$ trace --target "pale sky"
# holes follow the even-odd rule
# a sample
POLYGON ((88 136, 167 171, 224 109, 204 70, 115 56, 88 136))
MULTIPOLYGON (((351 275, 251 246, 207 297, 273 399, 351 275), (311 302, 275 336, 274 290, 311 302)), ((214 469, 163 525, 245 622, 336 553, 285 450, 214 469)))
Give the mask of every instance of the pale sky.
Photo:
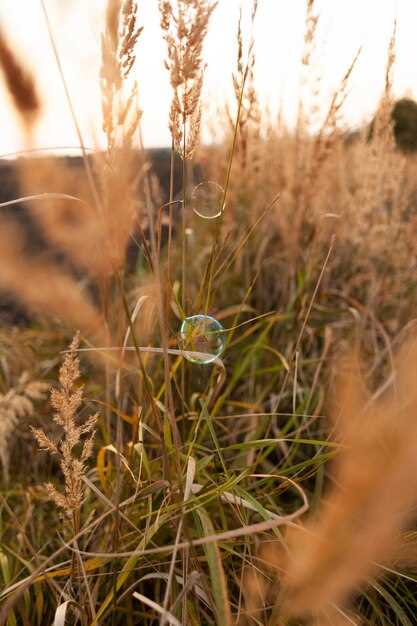
MULTIPOLYGON (((316 0, 321 13, 320 50, 319 61, 323 77, 322 91, 327 97, 339 82, 359 46, 363 44, 363 52, 353 77, 345 110, 347 123, 355 125, 370 117, 374 111, 383 86, 387 46, 395 16, 398 22, 397 61, 395 72, 394 93, 398 96, 409 95, 417 97, 417 0, 316 0)), ((105 0, 46 0, 54 32, 74 104, 86 144, 91 146, 100 136, 101 115, 98 77, 100 60, 99 43, 105 0)), ((256 28, 256 82, 262 102, 275 111, 281 101, 287 120, 294 118, 299 91, 300 59, 304 29, 305 0, 260 0, 256 28)), ((16 44, 21 55, 36 74, 44 100, 44 115, 37 134, 37 147, 74 146, 78 143, 48 38, 39 0, 0 0, 0 19, 2 26, 16 44)), ((171 97, 167 73, 163 66, 165 46, 159 31, 158 0, 139 0, 140 23, 145 27, 138 44, 136 76, 139 84, 141 105, 144 111, 143 130, 146 146, 168 145, 167 113, 171 97)), ((207 64, 204 98, 212 110, 231 96, 231 78, 236 56, 236 28, 239 6, 248 12, 253 0, 220 0, 212 20, 204 51, 207 64)), ((23 149, 22 138, 0 81, 0 154, 23 149)))

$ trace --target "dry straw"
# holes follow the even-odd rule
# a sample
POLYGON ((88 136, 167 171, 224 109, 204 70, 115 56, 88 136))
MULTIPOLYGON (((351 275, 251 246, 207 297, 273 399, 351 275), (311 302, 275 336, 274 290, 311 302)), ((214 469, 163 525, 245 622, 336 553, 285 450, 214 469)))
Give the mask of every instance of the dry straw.
POLYGON ((161 17, 161 26, 168 49, 167 59, 165 63, 170 75, 170 81, 174 93, 170 109, 169 124, 175 147, 184 159, 189 159, 194 153, 200 133, 201 113, 201 96, 204 68, 202 55, 204 42, 207 32, 210 18, 217 4, 204 0, 160 0, 159 4, 161 17))
POLYGON ((20 377, 16 385, 12 387, 5 393, 0 394, 0 459, 6 483, 9 479, 10 448, 12 437, 20 422, 24 418, 32 417, 35 411, 34 401, 43 400, 48 386, 45 382, 30 380, 28 372, 24 372, 20 377))
MULTIPOLYGON (((258 0, 253 0, 251 14, 251 28, 247 54, 244 56, 244 44, 242 28, 242 9, 239 14, 237 33, 237 52, 236 69, 232 76, 233 86, 236 105, 239 110, 237 134, 237 152, 241 169, 244 170, 248 164, 248 150, 256 145, 260 138, 261 118, 261 109, 255 85, 255 70, 254 31, 255 21, 258 9, 258 0)), ((227 110, 232 132, 234 131, 235 122, 231 114, 227 110)), ((251 153, 250 163, 251 167, 257 166, 251 153)), ((238 174, 243 175, 243 171, 238 174)))
POLYGON ((39 95, 32 75, 24 66, 8 42, 3 31, 0 29, 0 65, 8 90, 16 109, 19 113, 24 124, 29 128, 33 123, 37 117, 41 108, 39 95))
MULTIPOLYGON (((40 227, 46 240, 64 252, 69 262, 65 265, 58 265, 48 255, 27 254, 23 234, 14 221, 2 219, 1 237, 3 252, 0 274, 0 285, 18 298, 30 311, 58 317, 72 330, 78 328, 98 344, 107 345, 109 340, 105 319, 93 304, 87 291, 83 289, 70 268, 74 267, 89 275, 98 284, 102 309, 106 311, 112 278, 123 269, 130 236, 140 220, 139 186, 144 170, 144 161, 134 148, 134 138, 138 130, 141 113, 137 106, 137 86, 129 79, 135 60, 135 46, 142 30, 137 25, 137 3, 131 0, 118 1, 110 0, 106 15, 106 26, 102 41, 101 83, 103 100, 103 124, 107 139, 107 152, 94 156, 95 180, 94 189, 91 188, 91 178, 76 170, 66 162, 55 159, 21 159, 18 163, 22 195, 32 197, 27 207, 40 227)), ((0 66, 6 78, 6 84, 23 124, 29 143, 40 107, 34 79, 11 50, 0 33, 0 66)))
MULTIPOLYGON (((278 577, 281 586, 276 614, 286 624, 288 619, 314 617, 324 624, 333 624, 335 606, 341 608, 343 614, 355 594, 375 577, 382 574, 379 564, 388 564, 396 560, 401 547, 401 533, 412 520, 417 502, 417 424, 415 418, 417 407, 417 380, 415 366, 417 355, 417 342, 414 338, 401 352, 397 361, 398 376, 396 388, 378 403, 371 403, 362 383, 357 358, 349 359, 341 375, 333 413, 335 435, 340 445, 340 451, 332 467, 331 486, 315 517, 302 526, 291 529, 286 536, 285 547, 278 549, 270 546, 262 551, 262 556, 278 577)), ((257 578, 258 589, 265 594, 266 588, 264 582, 257 578)))
MULTIPOLYGON (((79 385, 78 380, 80 376, 79 361, 77 354, 79 343, 79 333, 74 338, 64 359, 59 376, 60 388, 51 390, 51 404, 55 410, 54 421, 62 428, 62 438, 57 442, 51 440, 42 429, 32 429, 41 449, 48 451, 52 455, 58 457, 65 484, 64 492, 59 491, 49 482, 46 487, 49 496, 71 518, 78 519, 80 509, 85 493, 83 478, 86 472, 86 462, 92 454, 93 442, 98 414, 93 415, 80 423, 77 414, 83 399, 83 387, 79 385), (77 451, 81 443, 81 452, 77 451)), ((79 522, 73 530, 79 532, 79 522)))
POLYGON ((100 342, 107 341, 102 317, 86 296, 83 290, 76 280, 57 266, 50 262, 47 257, 38 256, 32 257, 27 255, 24 246, 24 241, 18 228, 15 224, 2 220, 0 235, 0 244, 2 252, 2 262, 0 266, 0 284, 4 290, 15 295, 20 302, 30 311, 59 318, 69 326, 77 326, 89 336, 100 342))

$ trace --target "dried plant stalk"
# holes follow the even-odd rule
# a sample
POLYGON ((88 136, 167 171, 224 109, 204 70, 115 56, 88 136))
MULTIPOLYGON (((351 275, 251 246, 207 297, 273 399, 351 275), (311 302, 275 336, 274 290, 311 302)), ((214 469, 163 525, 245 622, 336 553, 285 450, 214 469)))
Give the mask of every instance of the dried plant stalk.
POLYGON ((5 481, 8 482, 9 476, 10 450, 10 439, 18 424, 20 419, 32 416, 35 411, 33 401, 43 400, 48 387, 46 383, 39 381, 29 379, 29 374, 25 371, 20 377, 16 385, 12 387, 5 393, 0 395, 0 459, 2 466, 5 481))
MULTIPOLYGON (((98 414, 92 415, 81 424, 77 418, 77 412, 82 403, 83 393, 83 387, 78 384, 80 373, 77 352, 79 345, 79 334, 77 333, 73 340, 61 366, 59 378, 60 390, 53 389, 51 393, 51 404, 55 410, 54 421, 62 428, 63 434, 61 441, 54 442, 41 429, 32 429, 41 449, 59 457, 60 465, 65 481, 65 488, 63 493, 59 491, 49 482, 46 486, 47 492, 52 500, 71 518, 77 517, 85 494, 83 479, 86 471, 86 462, 92 454, 93 442, 98 414), (81 443, 81 449, 80 453, 75 452, 77 448, 81 443)), ((75 533, 80 529, 75 528, 75 533)))
POLYGON ((206 36, 211 15, 218 2, 211 3, 207 0, 176 0, 175 4, 170 0, 159 0, 161 20, 161 26, 168 50, 167 59, 165 63, 170 75, 170 80, 173 91, 173 97, 170 110, 169 125, 175 148, 181 155, 183 159, 190 159, 196 148, 200 132, 201 116, 201 95, 204 69, 202 55, 204 40, 206 36))
POLYGON ((90 182, 67 163, 58 163, 56 159, 22 160, 20 164, 20 180, 24 195, 50 192, 65 193, 79 198, 80 202, 37 200, 28 204, 28 208, 36 218, 48 240, 55 244, 67 254, 75 265, 103 283, 123 268, 129 239, 139 219, 139 183, 144 170, 144 161, 134 149, 134 136, 138 130, 141 114, 136 105, 137 87, 135 82, 129 87, 129 78, 135 59, 135 47, 142 29, 137 27, 137 3, 132 0, 110 0, 107 7, 105 32, 102 37, 102 65, 100 74, 102 93, 103 125, 107 140, 107 152, 93 156, 100 201, 97 205, 91 193, 90 182))
POLYGON ((100 74, 102 99, 103 123, 103 129, 106 135, 110 152, 118 145, 124 147, 131 146, 133 136, 137 130, 141 116, 141 112, 137 107, 137 83, 134 82, 127 94, 124 93, 124 83, 128 78, 136 60, 135 47, 138 39, 143 29, 137 26, 137 3, 133 0, 109 0, 107 7, 105 32, 102 36, 102 61, 100 74))
POLYGON ((134 150, 134 138, 138 133, 142 113, 137 104, 138 87, 136 82, 130 83, 130 74, 136 60, 135 47, 143 28, 137 26, 137 2, 133 0, 109 0, 107 7, 105 32, 102 36, 102 62, 100 75, 102 99, 103 127, 107 141, 107 152, 96 159, 96 167, 102 199, 102 213, 100 217, 105 235, 105 243, 106 255, 114 273, 123 268, 128 240, 139 218, 138 186, 144 174, 145 164, 143 156, 134 150))
POLYGON ((46 315, 58 317, 71 328, 79 328, 89 336, 102 345, 107 345, 108 341, 104 320, 89 300, 74 278, 62 269, 41 256, 31 257, 26 254, 20 231, 16 225, 3 220, 0 232, 0 245, 2 252, 2 257, 0 267, 0 284, 2 288, 16 296, 29 310, 46 315))
POLYGON ((9 93, 25 127, 25 129, 29 131, 39 114, 41 108, 39 95, 37 91, 34 79, 30 72, 26 69, 9 44, 3 32, 0 29, 0 67, 3 73, 9 93))
POLYGON ((287 536, 286 552, 268 548, 262 555, 275 568, 285 572, 281 577, 281 597, 279 601, 279 613, 282 619, 313 617, 323 619, 335 606, 348 604, 354 594, 380 573, 377 563, 388 563, 395 559, 401 540, 401 532, 412 519, 417 501, 417 424, 415 418, 417 407, 417 377, 415 365, 417 357, 417 342, 414 338, 411 345, 401 351, 398 361, 398 383, 396 391, 377 404, 370 403, 368 395, 362 388, 357 365, 350 365, 338 389, 334 426, 341 448, 332 470, 332 486, 316 517, 304 526, 291 529, 287 536))
MULTIPOLYGON (((237 55, 236 70, 232 75, 233 86, 236 104, 239 110, 238 130, 237 139, 238 140, 237 151, 241 167, 244 170, 247 164, 249 144, 260 139, 261 115, 260 105, 255 85, 255 73, 254 30, 255 20, 258 8, 258 1, 254 0, 252 4, 251 19, 251 29, 246 62, 244 62, 244 46, 242 28, 242 11, 240 11, 237 32, 237 55)), ((234 131, 235 121, 228 111, 229 122, 231 125, 232 131, 234 131)), ((251 165, 254 165, 251 158, 251 165)))

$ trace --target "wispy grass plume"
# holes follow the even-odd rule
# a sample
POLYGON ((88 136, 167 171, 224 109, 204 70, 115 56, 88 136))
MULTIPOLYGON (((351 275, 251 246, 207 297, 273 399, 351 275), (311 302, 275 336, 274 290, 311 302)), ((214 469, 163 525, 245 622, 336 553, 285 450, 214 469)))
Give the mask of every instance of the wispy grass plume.
POLYGON ((362 383, 357 362, 351 361, 341 376, 333 413, 333 425, 340 450, 332 465, 331 484, 315 517, 304 525, 291 529, 286 538, 286 547, 279 553, 270 548, 262 553, 282 573, 279 577, 281 587, 277 611, 284 621, 293 618, 315 617, 324 620, 326 614, 332 614, 335 606, 346 607, 358 592, 374 578, 383 573, 378 565, 392 561, 401 542, 401 533, 415 516, 417 501, 417 424, 415 418, 417 407, 417 381, 415 371, 417 347, 415 339, 401 351, 398 360, 398 378, 394 389, 379 402, 372 402, 362 383))
POLYGON ((189 159, 195 151, 200 130, 201 114, 201 105, 200 101, 203 82, 204 67, 202 55, 204 42, 210 18, 217 4, 208 0, 160 0, 161 26, 167 46, 168 52, 166 66, 169 71, 173 95, 170 111, 169 124, 175 147, 184 159, 189 159))
MULTIPOLYGON (((53 441, 40 429, 32 429, 41 449, 45 450, 59 458, 60 466, 65 482, 65 488, 64 493, 60 492, 50 482, 46 486, 47 491, 52 500, 70 516, 78 515, 84 496, 85 487, 82 480, 86 470, 86 461, 91 457, 96 424, 99 414, 95 414, 80 423, 77 417, 77 413, 82 403, 83 395, 83 387, 78 384, 80 373, 77 352, 79 345, 79 333, 74 338, 64 359, 59 375, 60 389, 53 389, 51 393, 51 403, 55 411, 54 420, 62 429, 62 438, 57 442, 53 441), (81 442, 81 449, 78 455, 77 448, 81 442)), ((75 528, 76 533, 80 528, 75 528)))

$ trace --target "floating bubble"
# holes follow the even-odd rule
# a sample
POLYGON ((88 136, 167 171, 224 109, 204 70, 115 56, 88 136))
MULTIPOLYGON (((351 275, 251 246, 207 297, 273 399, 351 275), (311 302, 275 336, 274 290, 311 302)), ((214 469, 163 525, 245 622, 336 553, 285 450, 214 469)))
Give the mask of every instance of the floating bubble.
POLYGON ((216 319, 210 316, 202 315, 196 315, 185 318, 180 329, 180 334, 181 346, 183 350, 201 354, 186 354, 185 356, 190 362, 201 364, 208 364, 214 361, 221 355, 225 348, 226 340, 224 328, 216 319))
POLYGON ((201 183, 194 188, 191 198, 191 203, 194 213, 201 218, 209 220, 217 219, 223 214, 224 208, 224 189, 215 182, 207 181, 201 183))

